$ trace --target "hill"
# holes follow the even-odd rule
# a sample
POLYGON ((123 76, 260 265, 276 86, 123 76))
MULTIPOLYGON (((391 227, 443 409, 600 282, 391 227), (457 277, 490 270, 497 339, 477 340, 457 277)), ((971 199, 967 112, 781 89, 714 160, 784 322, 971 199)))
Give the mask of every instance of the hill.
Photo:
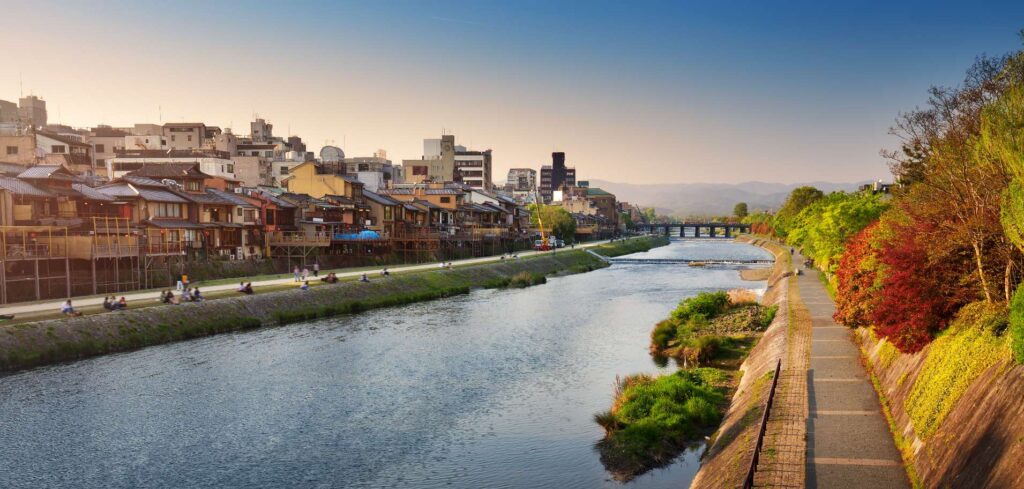
POLYGON ((735 184, 680 183, 676 184, 630 184, 591 179, 590 185, 604 189, 616 195, 618 199, 645 207, 654 207, 658 214, 682 215, 724 215, 731 214, 736 203, 746 201, 751 212, 758 210, 777 209, 793 189, 805 185, 813 186, 825 192, 840 190, 852 191, 868 181, 852 183, 814 182, 790 184, 759 182, 746 182, 735 184))

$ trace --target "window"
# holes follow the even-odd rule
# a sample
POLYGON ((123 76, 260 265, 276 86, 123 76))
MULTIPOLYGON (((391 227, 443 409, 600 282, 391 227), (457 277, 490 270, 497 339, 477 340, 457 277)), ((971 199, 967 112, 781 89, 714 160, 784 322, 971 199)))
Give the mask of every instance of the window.
POLYGON ((227 167, 227 172, 230 173, 234 173, 234 168, 233 164, 228 164, 227 167))
POLYGON ((365 163, 361 163, 359 164, 358 165, 358 171, 364 172, 369 171, 369 164, 365 163))
POLYGON ((193 140, 193 136, 192 135, 188 135, 187 137, 187 141, 191 142, 193 140))
POLYGON ((443 203, 450 203, 451 201, 451 197, 447 196, 444 196, 440 197, 440 202, 443 203))
POLYGON ((95 152, 98 153, 104 153, 105 151, 105 145, 103 144, 96 144, 95 147, 95 152))
POLYGON ((253 209, 245 209, 244 212, 244 221, 247 222, 255 222, 256 220, 255 214, 255 210, 253 209))
POLYGON ((17 155, 18 153, 18 147, 16 146, 7 146, 6 149, 6 154, 9 155, 17 155))
MULTIPOLYGON (((266 157, 271 158, 274 156, 274 152, 272 150, 270 151, 265 151, 264 154, 266 157)), ((258 157, 258 154, 257 155, 258 157)))
POLYGON ((175 135, 171 135, 171 140, 173 143, 176 139, 176 136, 175 135))
POLYGON ((105 168, 106 166, 106 160, 104 159, 98 159, 97 158, 95 167, 98 168, 105 168))
POLYGON ((412 171, 413 175, 424 175, 424 176, 428 175, 428 167, 426 166, 414 166, 412 167, 413 173, 412 171))
POLYGON ((289 171, 289 167, 285 166, 281 166, 279 169, 279 175, 287 175, 289 171))
POLYGON ((190 181, 186 181, 186 190, 193 191, 199 191, 200 189, 200 185, 199 181, 193 180, 188 180, 190 181))
POLYGON ((383 219, 387 221, 392 220, 393 218, 393 210, 391 206, 385 206, 383 215, 384 213, 383 219))
POLYGON ((241 207, 237 207, 236 209, 236 213, 238 217, 242 217, 243 213, 243 209, 241 207))
POLYGON ((51 148, 51 153, 58 154, 62 154, 66 152, 66 146, 62 145, 52 145, 51 148))
POLYGON ((155 217, 181 217, 181 206, 176 203, 157 203, 155 207, 155 217))

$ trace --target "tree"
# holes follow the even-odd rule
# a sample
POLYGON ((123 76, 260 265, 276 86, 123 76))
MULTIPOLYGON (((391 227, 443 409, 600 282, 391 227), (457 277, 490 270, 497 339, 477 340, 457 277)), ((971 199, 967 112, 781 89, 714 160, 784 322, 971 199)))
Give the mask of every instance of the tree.
POLYGON ((531 225, 534 227, 540 227, 540 220, 543 220, 543 230, 548 236, 552 235, 558 237, 567 242, 573 242, 576 230, 576 222, 572 215, 565 209, 560 206, 537 204, 530 205, 531 219, 531 225))
POLYGON ((836 271, 836 311, 832 317, 838 322, 851 327, 863 327, 870 326, 869 316, 873 309, 879 294, 877 289, 878 265, 871 243, 874 231, 879 225, 875 223, 853 236, 847 244, 836 271))
POLYGON ((746 202, 741 202, 736 204, 733 211, 733 215, 738 218, 741 219, 745 218, 748 214, 748 206, 746 202))
POLYGON ((804 209, 816 201, 824 197, 824 193, 820 190, 809 186, 804 186, 794 189, 789 195, 781 208, 775 215, 773 222, 776 234, 784 237, 787 235, 792 224, 792 220, 804 209))

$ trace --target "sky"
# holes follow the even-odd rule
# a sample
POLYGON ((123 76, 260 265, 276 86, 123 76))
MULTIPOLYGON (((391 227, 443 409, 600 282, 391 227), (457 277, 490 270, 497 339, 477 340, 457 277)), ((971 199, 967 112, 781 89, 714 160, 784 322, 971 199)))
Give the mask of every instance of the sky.
POLYGON ((1017 32, 1024 27, 1024 2, 710 1, 390 1, 337 2, 319 1, 62 1, 0 0, 0 18, 9 18, 0 29, 0 99, 15 101, 23 90, 46 99, 50 121, 78 127, 168 122, 204 122, 246 134, 255 113, 274 124, 275 135, 300 135, 314 151, 327 143, 342 146, 348 156, 369 156, 382 147, 394 162, 421 157, 423 139, 449 133, 470 149, 493 149, 495 181, 503 181, 508 168, 549 165, 551 151, 563 151, 580 178, 632 183, 851 182, 890 177, 880 150, 896 145, 888 130, 897 114, 923 104, 929 85, 955 85, 978 54, 1000 55, 1022 46, 1017 32))

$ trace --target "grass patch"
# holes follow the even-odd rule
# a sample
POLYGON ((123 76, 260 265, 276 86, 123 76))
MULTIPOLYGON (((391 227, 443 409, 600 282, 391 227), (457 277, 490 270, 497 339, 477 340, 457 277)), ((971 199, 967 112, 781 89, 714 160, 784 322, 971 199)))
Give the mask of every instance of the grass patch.
POLYGON ((631 238, 621 241, 613 242, 590 248, 594 252, 607 257, 615 257, 638 252, 645 252, 654 248, 668 245, 670 241, 669 237, 659 236, 643 236, 641 237, 631 238))
POLYGON ((755 302, 732 303, 726 291, 704 292, 682 301, 666 320, 659 322, 651 332, 651 351, 653 355, 668 356, 683 360, 684 365, 705 365, 719 357, 720 351, 728 351, 752 333, 761 332, 769 326, 777 313, 778 306, 765 307, 755 302))
POLYGON ((685 447, 687 443, 717 427, 722 417, 721 408, 727 401, 729 374, 717 369, 702 368, 679 371, 673 374, 654 378, 646 375, 630 376, 617 382, 617 394, 611 410, 595 415, 595 421, 606 430, 606 437, 597 444, 603 464, 619 480, 627 481, 648 470, 670 463, 685 447))

